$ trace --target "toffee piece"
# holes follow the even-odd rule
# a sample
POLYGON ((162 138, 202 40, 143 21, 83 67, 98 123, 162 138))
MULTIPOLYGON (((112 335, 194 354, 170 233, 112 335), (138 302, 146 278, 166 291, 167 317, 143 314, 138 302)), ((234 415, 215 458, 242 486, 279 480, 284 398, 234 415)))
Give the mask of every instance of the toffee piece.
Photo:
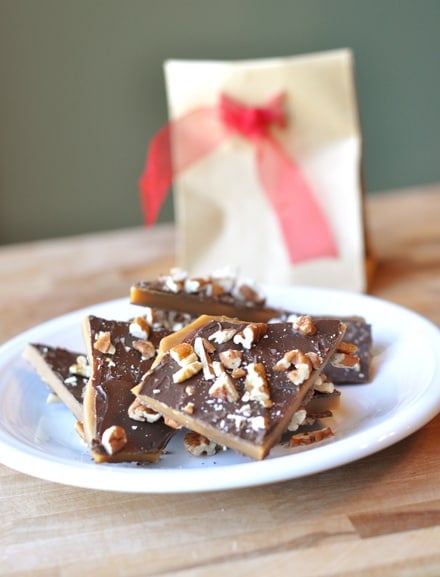
POLYGON ((265 322, 278 314, 279 310, 266 307, 265 298, 261 295, 259 290, 252 282, 241 280, 229 273, 221 271, 208 276, 198 277, 189 277, 186 272, 179 269, 172 269, 169 275, 162 275, 153 281, 141 281, 131 286, 130 301, 134 304, 188 313, 195 317, 205 314, 220 316, 236 317, 244 321, 265 322))
MULTIPOLYGON (((222 315, 250 322, 292 322, 295 317, 303 317, 303 314, 275 308, 267 307, 265 298, 253 283, 241 281, 234 276, 219 273, 204 277, 196 278, 189 277, 186 272, 179 269, 173 269, 169 275, 163 275, 152 281, 141 281, 132 286, 130 292, 130 300, 133 304, 186 313, 190 319, 202 314, 215 315, 222 315)), ((350 351, 338 351, 326 368, 327 377, 336 384, 354 383, 367 383, 370 379, 370 362, 372 338, 371 333, 371 326, 360 317, 345 317, 338 317, 347 327, 344 342, 351 344, 350 351)))
POLYGON ((345 328, 344 324, 334 319, 317 321, 312 335, 294 329, 292 323, 251 323, 220 317, 201 316, 182 330, 162 340, 159 353, 150 370, 133 390, 140 400, 174 421, 216 442, 256 459, 263 459, 280 439, 298 408, 308 401, 313 394, 313 383, 342 338, 345 328))
POLYGON ((170 332, 164 329, 150 327, 144 317, 137 317, 129 322, 108 320, 89 315, 84 321, 83 326, 88 358, 91 368, 91 375, 86 388, 84 400, 84 433, 92 455, 96 463, 129 461, 146 462, 157 462, 163 450, 174 433, 173 429, 167 426, 162 419, 152 411, 133 409, 132 404, 136 400, 131 391, 133 387, 150 367, 155 357, 160 340, 170 332))
POLYGON ((82 421, 83 417, 83 395, 84 389, 88 381, 90 370, 86 357, 83 353, 71 351, 61 347, 55 347, 39 343, 31 343, 26 346, 22 356, 32 365, 40 377, 50 388, 53 392, 67 407, 73 414, 78 421, 82 421))

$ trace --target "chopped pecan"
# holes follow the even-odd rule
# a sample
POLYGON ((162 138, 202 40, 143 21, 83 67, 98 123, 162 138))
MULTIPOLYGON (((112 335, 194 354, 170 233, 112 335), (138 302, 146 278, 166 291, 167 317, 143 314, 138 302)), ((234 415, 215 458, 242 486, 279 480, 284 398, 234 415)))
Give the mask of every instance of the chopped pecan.
POLYGON ((304 354, 310 359, 313 369, 318 369, 321 367, 323 360, 319 353, 313 352, 308 352, 304 354))
POLYGON ((222 344, 229 341, 233 338, 237 331, 237 329, 229 328, 227 329, 220 329, 215 332, 208 337, 208 341, 213 341, 218 344, 222 344))
POLYGON ((195 409, 195 405, 193 402, 189 401, 184 407, 183 405, 182 411, 188 414, 193 414, 195 409))
POLYGON ((273 369, 276 371, 288 371, 292 365, 295 368, 288 372, 288 377, 291 382, 296 385, 299 385, 309 378, 312 370, 312 364, 309 358, 301 351, 297 349, 293 349, 293 350, 286 352, 282 358, 274 365, 273 369))
POLYGON ((243 396, 243 400, 254 400, 260 402, 262 406, 269 408, 273 405, 270 395, 270 390, 263 363, 250 363, 247 367, 247 373, 245 381, 245 395, 243 396))
POLYGON ((184 438, 184 445, 186 449, 191 455, 199 457, 203 455, 210 456, 214 455, 217 451, 218 447, 216 443, 212 441, 205 436, 197 432, 191 431, 186 434, 184 438))
POLYGON ((358 351, 358 347, 356 344, 347 342, 345 341, 341 341, 338 345, 337 347, 337 351, 354 355, 358 351))
POLYGON ((325 374, 321 373, 316 379, 313 386, 315 391, 328 394, 333 393, 335 389, 333 382, 329 380, 325 374))
POLYGON ((143 340, 147 340, 149 336, 150 332, 150 327, 147 321, 144 317, 138 316, 133 319, 129 325, 129 331, 130 335, 136 338, 143 340))
POLYGON ((152 423, 157 421, 161 418, 161 414, 157 412, 143 403, 136 397, 131 404, 128 409, 128 414, 130 418, 137 421, 146 422, 152 423))
POLYGON ((229 402, 236 402, 239 397, 238 391, 231 377, 225 372, 221 372, 216 379, 210 388, 208 394, 212 397, 225 400, 229 402))
POLYGON ((183 342, 176 345, 170 349, 169 353, 172 359, 176 361, 181 367, 183 367, 194 362, 198 360, 193 348, 190 343, 183 342))
POLYGON ((330 358, 330 364, 335 367, 340 368, 349 368, 357 370, 360 370, 360 361, 359 357, 349 353, 341 352, 336 351, 330 358))
POLYGON ((239 332, 234 336, 233 341, 236 344, 241 344, 245 349, 249 349, 256 343, 266 334, 267 330, 267 323, 249 323, 243 330, 239 332))
POLYGON ((196 360, 196 361, 186 364, 173 374, 173 383, 180 383, 184 382, 202 370, 203 366, 201 362, 196 360))
POLYGON ((213 347, 212 343, 201 337, 196 337, 194 344, 194 350, 201 362, 203 366, 203 375, 206 380, 211 380, 215 378, 215 373, 213 368, 212 361, 209 355, 209 351, 212 352, 215 347, 213 347))
POLYGON ((333 436, 334 434, 330 427, 326 427, 324 428, 313 431, 307 432, 303 432, 292 435, 289 441, 289 445, 291 446, 308 445, 317 442, 321 441, 326 438, 333 436))
POLYGON ((153 358, 156 354, 156 349, 152 342, 147 340, 138 339, 133 341, 132 345, 134 349, 141 353, 142 357, 145 359, 149 359, 153 358))
POLYGON ((317 329, 315 325, 311 316, 309 315, 300 315, 293 319, 292 320, 292 325, 293 329, 303 334, 308 335, 312 335, 316 333, 317 329))
POLYGON ((94 348, 100 352, 106 354, 113 354, 117 351, 111 341, 111 335, 109 331, 100 331, 95 337, 94 348))
POLYGON ((234 349, 229 349, 224 351, 219 354, 220 359, 224 366, 228 369, 234 370, 239 368, 241 364, 243 355, 241 351, 234 349))
POLYGON ((296 431, 305 421, 307 416, 307 412, 305 408, 302 407, 295 412, 292 417, 287 428, 288 431, 296 431))
POLYGON ((126 445, 127 441, 126 433, 123 427, 117 425, 113 425, 104 430, 102 436, 101 443, 107 454, 112 455, 118 452, 126 445))
POLYGON ((86 356, 82 355, 76 356, 76 363, 72 364, 69 368, 69 373, 75 375, 86 377, 90 377, 91 369, 88 363, 86 356))

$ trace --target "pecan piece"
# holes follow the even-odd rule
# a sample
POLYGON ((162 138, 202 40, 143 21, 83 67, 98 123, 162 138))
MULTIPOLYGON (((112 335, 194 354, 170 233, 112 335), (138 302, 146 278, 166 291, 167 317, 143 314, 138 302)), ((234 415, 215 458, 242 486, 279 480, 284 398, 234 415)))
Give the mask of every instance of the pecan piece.
POLYGON ((325 427, 325 428, 313 431, 294 434, 289 441, 289 445, 292 446, 307 445, 324 440, 326 438, 333 436, 334 434, 330 427, 325 427))
POLYGON ((126 433, 123 427, 117 425, 113 425, 104 430, 102 436, 101 443, 106 452, 110 455, 112 455, 118 452, 126 445, 127 441, 126 433))
POLYGON ((109 331, 100 331, 95 337, 94 348, 100 352, 106 354, 113 354, 117 351, 111 341, 111 335, 109 331))
POLYGON ((267 330, 267 323, 249 323, 243 330, 239 332, 234 336, 233 341, 236 344, 240 344, 246 349, 250 349, 252 345, 256 343, 266 334, 267 330))
POLYGON ((136 397, 131 404, 128 409, 128 414, 130 418, 137 421, 146 422, 152 423, 157 421, 161 418, 161 414, 157 412, 143 403, 136 397))
POLYGON ((169 353, 172 359, 176 361, 181 367, 183 367, 194 362, 198 360, 193 348, 190 343, 183 342, 176 345, 170 349, 169 353))
POLYGON ((273 405, 270 395, 270 390, 263 363, 250 363, 247 367, 247 373, 245 381, 245 393, 243 397, 243 401, 250 400, 254 400, 260 402, 263 407, 269 408, 273 405))
POLYGON ((301 351, 297 349, 293 349, 293 350, 286 352, 282 358, 274 365, 273 369, 276 371, 288 371, 292 365, 295 368, 288 372, 288 377, 291 382, 296 385, 299 385, 309 378, 312 370, 312 364, 310 359, 301 351))
POLYGON ((300 315, 292 320, 292 325, 293 329, 303 334, 308 335, 312 335, 316 333, 317 329, 315 325, 311 316, 309 315, 300 315))
POLYGON ((191 455, 199 457, 203 455, 210 456, 214 455, 217 452, 218 446, 214 441, 212 441, 205 436, 199 433, 192 431, 185 435, 184 440, 184 445, 186 449, 191 455))

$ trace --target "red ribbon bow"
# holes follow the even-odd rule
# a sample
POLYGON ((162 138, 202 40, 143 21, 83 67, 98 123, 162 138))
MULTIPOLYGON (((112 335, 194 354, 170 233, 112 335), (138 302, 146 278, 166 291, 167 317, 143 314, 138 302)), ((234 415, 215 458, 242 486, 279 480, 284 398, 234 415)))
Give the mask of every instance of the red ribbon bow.
POLYGON ((286 123, 284 108, 284 94, 272 98, 265 107, 248 107, 223 94, 218 107, 201 107, 167 124, 156 134, 151 142, 144 171, 140 180, 141 199, 146 221, 149 226, 156 221, 160 209, 175 176, 214 150, 227 138, 236 133, 252 141, 255 150, 256 166, 260 181, 277 216, 291 262, 296 263, 316 258, 337 256, 337 248, 330 226, 301 170, 289 156, 275 137, 272 130, 273 125, 284 129, 286 123))

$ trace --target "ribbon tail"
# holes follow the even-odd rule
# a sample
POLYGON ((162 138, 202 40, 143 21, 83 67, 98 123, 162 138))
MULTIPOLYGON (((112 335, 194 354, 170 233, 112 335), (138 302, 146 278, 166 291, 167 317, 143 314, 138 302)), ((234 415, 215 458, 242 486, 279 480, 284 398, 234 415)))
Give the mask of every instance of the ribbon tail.
POLYGON ((296 164, 273 137, 258 140, 256 147, 256 158, 259 175, 264 188, 279 220, 280 227, 285 240, 290 262, 294 264, 322 257, 337 257, 338 249, 332 230, 311 189, 306 179, 296 164))
POLYGON ((157 132, 151 141, 146 160, 145 167, 139 181, 139 187, 144 218, 147 225, 151 225, 155 222, 175 176, 215 149, 226 136, 226 131, 220 120, 217 110, 213 108, 205 107, 193 111, 166 125, 157 132))
POLYGON ((155 135, 150 144, 147 156, 145 167, 139 181, 139 186, 141 198, 141 203, 144 215, 145 222, 148 226, 152 225, 156 221, 161 208, 173 180, 173 173, 171 155, 171 130, 169 125, 166 125, 155 135))

